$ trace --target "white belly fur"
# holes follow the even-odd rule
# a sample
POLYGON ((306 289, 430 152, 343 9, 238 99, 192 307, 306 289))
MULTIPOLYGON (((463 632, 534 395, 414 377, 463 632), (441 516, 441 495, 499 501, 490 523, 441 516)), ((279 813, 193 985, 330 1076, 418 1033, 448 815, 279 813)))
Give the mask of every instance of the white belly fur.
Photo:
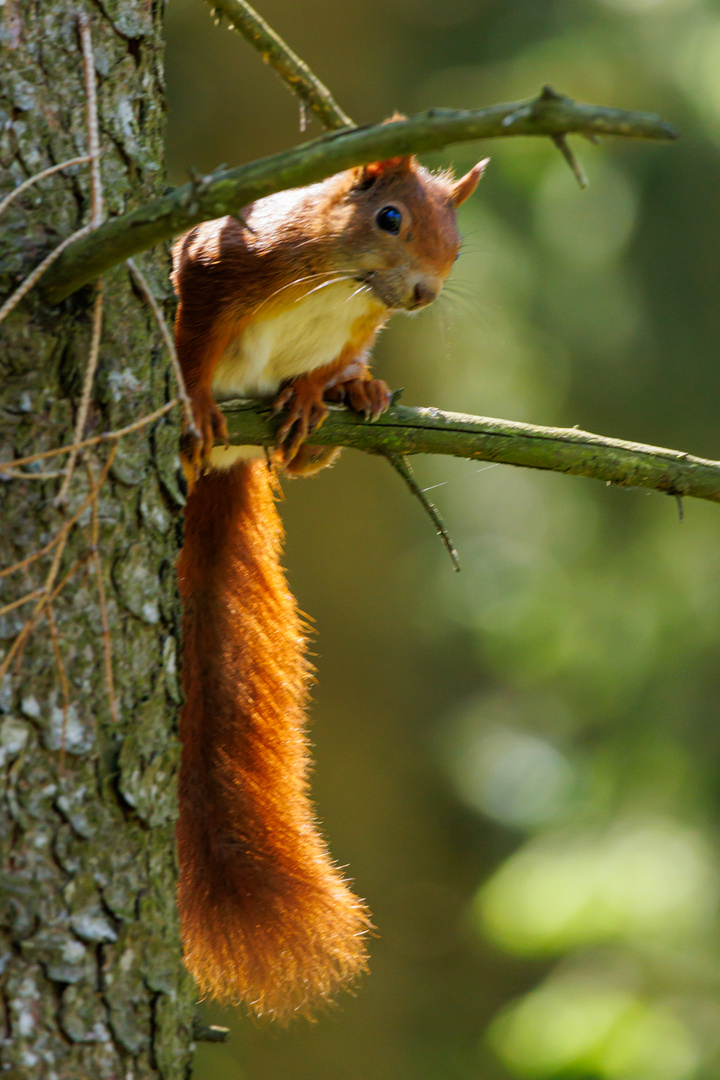
POLYGON ((276 393, 283 381, 328 364, 335 360, 350 338, 353 325, 360 319, 375 311, 379 313, 384 307, 371 293, 352 280, 343 280, 320 288, 316 287, 278 312, 270 310, 265 318, 259 310, 258 315, 228 347, 215 370, 212 386, 215 395, 226 397, 234 395, 242 397, 267 396, 276 393))
MULTIPOLYGON (((230 343, 215 370, 212 386, 213 393, 220 398, 267 396, 275 394, 284 380, 328 364, 335 360, 350 338, 353 325, 357 320, 384 309, 382 304, 367 290, 354 281, 345 280, 314 289, 278 312, 269 311, 266 317, 259 311, 257 317, 230 343)), ((212 469, 227 469, 238 461, 262 457, 265 449, 255 446, 214 447, 209 458, 212 469)))

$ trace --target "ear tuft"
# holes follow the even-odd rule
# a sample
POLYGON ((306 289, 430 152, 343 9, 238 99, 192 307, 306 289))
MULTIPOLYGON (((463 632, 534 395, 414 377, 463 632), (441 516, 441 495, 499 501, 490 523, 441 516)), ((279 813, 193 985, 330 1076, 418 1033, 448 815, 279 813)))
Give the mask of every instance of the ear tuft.
MULTIPOLYGON (((401 155, 381 161, 373 162, 361 168, 360 173, 360 186, 370 187, 373 182, 379 178, 388 176, 392 174, 409 173, 414 172, 417 166, 415 156, 401 155)), ((407 119, 405 115, 397 111, 383 122, 384 125, 390 124, 407 119)))
POLYGON ((451 184, 451 197, 453 202, 456 207, 466 200, 474 191, 490 160, 488 157, 479 162, 465 175, 451 184))
POLYGON ((414 159, 409 156, 397 156, 383 161, 373 162, 366 165, 362 171, 364 180, 373 180, 393 173, 412 172, 415 164, 414 159))

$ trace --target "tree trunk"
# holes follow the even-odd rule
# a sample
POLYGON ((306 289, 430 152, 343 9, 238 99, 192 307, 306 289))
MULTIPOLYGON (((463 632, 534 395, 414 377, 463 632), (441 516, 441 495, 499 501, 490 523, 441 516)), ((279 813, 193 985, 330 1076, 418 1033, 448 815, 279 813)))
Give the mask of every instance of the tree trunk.
MULTIPOLYGON (((0 753, 2 845, 0 943, 3 1078, 173 1078, 188 1076, 194 990, 182 965, 175 905, 175 779, 179 748, 175 727, 179 693, 175 662, 178 619, 174 572, 178 534, 177 415, 176 411, 122 439, 93 511, 90 505, 71 532, 55 581, 74 571, 30 634, 0 687, 0 753), (110 692, 103 618, 110 629, 114 694, 110 692), (95 534, 106 596, 103 604, 96 571, 95 534)), ((0 88, 0 196, 42 169, 87 152, 86 91, 76 9, 60 1, 8 0, 0 10, 3 84, 0 88)), ((96 73, 106 214, 118 213, 157 194, 162 182, 163 93, 161 4, 139 0, 88 5, 96 73)), ((57 308, 49 307, 36 287, 1 327, 0 461, 70 443, 90 345, 95 288, 90 286, 57 308)), ((163 346, 151 312, 123 265, 106 275, 99 361, 85 433, 90 435, 130 424, 174 397, 163 346)), ((23 467, 28 476, 0 475, 0 563, 6 567, 43 549, 82 504, 109 457, 111 443, 101 443, 80 457, 64 510, 54 503, 62 480, 36 476, 61 471, 67 459, 61 456, 23 467)), ((7 294, 59 241, 90 220, 90 167, 84 163, 44 179, 17 198, 0 220, 0 293, 7 294)), ((0 580, 0 608, 44 585, 55 550, 0 580)), ((9 650, 35 608, 37 598, 0 614, 0 643, 9 650)), ((166 253, 159 251, 140 260, 156 297, 168 297, 166 253)))

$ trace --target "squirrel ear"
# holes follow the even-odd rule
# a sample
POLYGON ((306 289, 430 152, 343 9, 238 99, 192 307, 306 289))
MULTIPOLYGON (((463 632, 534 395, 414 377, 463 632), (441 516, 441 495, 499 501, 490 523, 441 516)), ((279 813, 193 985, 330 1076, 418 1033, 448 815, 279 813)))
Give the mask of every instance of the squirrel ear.
MULTIPOLYGON (((412 172, 416 169, 417 162, 413 156, 398 156, 382 161, 372 162, 359 169, 360 184, 369 186, 378 178, 393 173, 412 172)), ((391 116, 382 123, 389 124, 407 119, 404 115, 397 111, 391 116)))
POLYGON ((486 157, 476 164, 466 175, 455 181, 451 185, 451 197, 453 202, 456 207, 466 200, 474 191, 490 159, 486 157))
POLYGON ((413 170, 414 159, 409 156, 398 156, 383 161, 371 162, 360 169, 361 182, 371 182, 380 177, 391 173, 408 172, 413 170))

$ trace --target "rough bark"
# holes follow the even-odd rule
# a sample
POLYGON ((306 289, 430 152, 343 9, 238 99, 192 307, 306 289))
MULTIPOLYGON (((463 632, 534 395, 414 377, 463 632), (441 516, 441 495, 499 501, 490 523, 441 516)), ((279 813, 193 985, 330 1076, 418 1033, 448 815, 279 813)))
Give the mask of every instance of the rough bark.
MULTIPOLYGON (((92 515, 81 517, 63 556, 60 578, 79 559, 87 558, 53 603, 56 639, 67 680, 67 700, 47 617, 42 617, 0 688, 0 811, 2 858, 0 889, 0 1055, 4 1077, 28 1080, 173 1078, 188 1076, 194 992, 182 966, 174 899, 175 774, 179 750, 175 728, 179 692, 175 667, 177 614, 174 573, 180 495, 176 470, 176 413, 122 440, 98 502, 99 548, 107 596, 118 720, 111 719, 98 585, 92 558, 92 515)), ((0 90, 0 196, 40 169, 87 152, 85 88, 75 9, 60 0, 8 0, 0 10, 3 83, 0 90)), ((84 8, 90 17, 98 86, 102 165, 107 213, 119 213, 158 194, 162 183, 162 116, 161 5, 140 0, 108 0, 84 8)), ((87 288, 57 308, 47 306, 36 289, 0 329, 0 461, 69 443, 90 340, 93 288, 87 288)), ((120 427, 157 408, 173 394, 161 341, 146 304, 123 266, 106 275, 101 355, 86 433, 120 427)), ((48 178, 19 197, 0 220, 0 294, 6 294, 63 238, 89 220, 90 167, 81 165, 48 178)), ((47 544, 89 491, 88 465, 98 475, 109 449, 101 444, 80 459, 65 511, 53 503, 61 481, 0 477, 0 560, 5 567, 47 544)), ((42 585, 50 560, 48 556, 0 580, 0 607, 42 585)), ((27 603, 0 616, 0 646, 9 648, 34 606, 27 603)), ((167 256, 161 251, 140 260, 157 296, 167 296, 167 256)), ((63 468, 54 459, 37 464, 40 472, 63 468)))

